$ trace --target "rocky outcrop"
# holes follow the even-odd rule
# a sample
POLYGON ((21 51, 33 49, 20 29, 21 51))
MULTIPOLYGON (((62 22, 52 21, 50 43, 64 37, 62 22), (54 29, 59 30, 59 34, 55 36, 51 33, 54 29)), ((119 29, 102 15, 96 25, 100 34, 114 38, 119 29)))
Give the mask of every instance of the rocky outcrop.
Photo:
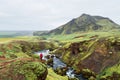
POLYGON ((98 73, 105 68, 108 67, 112 66, 116 64, 120 61, 120 54, 119 53, 120 49, 120 45, 117 45, 120 43, 118 41, 112 42, 110 40, 100 39, 97 43, 97 44, 94 50, 90 56, 89 56, 81 62, 82 65, 89 69, 90 69, 95 72, 98 73))
MULTIPOLYGON (((65 47, 62 49, 60 49, 65 51, 61 54, 62 56, 62 60, 66 63, 71 66, 71 64, 73 68, 80 72, 81 71, 83 70, 81 69, 89 69, 94 72, 97 73, 101 72, 101 71, 107 67, 113 66, 113 65, 117 64, 120 60, 120 53, 119 55, 120 49, 120 39, 116 37, 109 37, 107 38, 93 39, 85 41, 78 42, 72 43, 70 43, 72 44, 68 46, 70 47, 65 48, 65 47)), ((59 50, 58 52, 60 52, 59 50)))

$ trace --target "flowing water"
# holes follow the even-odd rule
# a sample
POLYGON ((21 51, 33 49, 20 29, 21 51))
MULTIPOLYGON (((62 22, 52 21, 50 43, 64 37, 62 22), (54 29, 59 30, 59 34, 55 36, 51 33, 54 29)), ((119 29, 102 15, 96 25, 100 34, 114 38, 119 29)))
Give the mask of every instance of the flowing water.
POLYGON ((59 59, 54 56, 53 61, 53 69, 61 68, 64 67, 68 66, 59 59))
MULTIPOLYGON (((54 55, 53 60, 53 69, 61 68, 66 67, 67 67, 67 65, 54 55)), ((83 78, 82 74, 78 75, 75 74, 73 68, 69 67, 68 70, 67 72, 66 70, 66 75, 70 78, 75 78, 75 77, 79 79, 80 80, 88 80, 84 78, 83 78)), ((34 53, 40 55, 42 52, 43 56, 43 59, 46 60, 47 60, 46 56, 49 56, 47 55, 52 56, 52 55, 48 53, 51 51, 47 50, 43 50, 41 51, 36 52, 34 53)))

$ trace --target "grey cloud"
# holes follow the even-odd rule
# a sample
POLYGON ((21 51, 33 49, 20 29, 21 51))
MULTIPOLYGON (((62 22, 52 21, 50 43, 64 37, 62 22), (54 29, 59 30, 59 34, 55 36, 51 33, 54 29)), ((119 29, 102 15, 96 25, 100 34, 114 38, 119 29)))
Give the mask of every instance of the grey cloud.
POLYGON ((96 15, 105 16, 110 18, 114 21, 118 23, 120 23, 119 17, 120 11, 118 6, 119 6, 120 1, 118 0, 82 0, 0 0, 0 30, 33 30, 48 30, 53 29, 63 24, 64 24, 73 18, 80 16, 83 13, 87 13, 92 15, 96 15))

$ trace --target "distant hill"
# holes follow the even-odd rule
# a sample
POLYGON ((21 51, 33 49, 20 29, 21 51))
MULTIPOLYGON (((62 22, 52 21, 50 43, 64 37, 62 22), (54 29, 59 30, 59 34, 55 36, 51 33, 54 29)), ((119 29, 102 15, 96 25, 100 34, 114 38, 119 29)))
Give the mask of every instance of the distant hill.
POLYGON ((23 36, 32 36, 34 31, 0 31, 0 38, 6 38, 10 37, 23 36))
POLYGON ((35 35, 40 36, 40 35, 48 33, 48 31, 37 31, 33 32, 34 37, 35 35))
POLYGON ((54 34, 52 35, 65 34, 71 34, 77 32, 93 31, 100 31, 98 30, 107 31, 113 29, 115 29, 120 28, 120 26, 108 18, 99 16, 93 16, 86 14, 82 14, 80 17, 73 19, 67 23, 57 28, 46 33, 39 34, 42 35, 49 35, 54 34))

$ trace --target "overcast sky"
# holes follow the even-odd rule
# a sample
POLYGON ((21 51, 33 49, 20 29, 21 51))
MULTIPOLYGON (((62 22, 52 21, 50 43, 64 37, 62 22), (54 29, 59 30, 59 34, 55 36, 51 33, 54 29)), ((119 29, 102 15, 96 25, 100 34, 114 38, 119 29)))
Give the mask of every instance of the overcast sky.
POLYGON ((120 24, 120 0, 0 0, 0 30, 50 30, 60 26, 60 25, 64 24, 74 18, 78 17, 82 14, 84 13, 92 15, 97 15, 101 16, 108 17, 114 21, 115 22, 119 24, 120 24))

